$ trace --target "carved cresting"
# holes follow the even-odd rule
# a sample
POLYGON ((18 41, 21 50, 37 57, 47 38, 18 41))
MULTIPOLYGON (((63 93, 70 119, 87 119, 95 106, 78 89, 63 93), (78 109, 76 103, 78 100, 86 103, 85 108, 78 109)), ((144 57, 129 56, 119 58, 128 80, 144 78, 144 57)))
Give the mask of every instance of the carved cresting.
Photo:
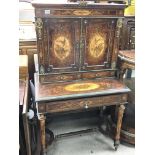
POLYGON ((41 18, 37 18, 35 22, 35 24, 37 36, 39 40, 42 40, 42 33, 43 23, 41 18))

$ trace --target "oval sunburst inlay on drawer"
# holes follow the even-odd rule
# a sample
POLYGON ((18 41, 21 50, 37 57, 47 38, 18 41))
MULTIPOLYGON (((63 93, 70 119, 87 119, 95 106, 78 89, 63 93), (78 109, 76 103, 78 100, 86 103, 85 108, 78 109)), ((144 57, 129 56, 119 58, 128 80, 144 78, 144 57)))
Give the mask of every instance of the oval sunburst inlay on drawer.
POLYGON ((78 84, 71 84, 66 86, 65 89, 65 90, 70 91, 83 91, 92 90, 96 89, 100 87, 100 85, 93 83, 82 83, 78 84))

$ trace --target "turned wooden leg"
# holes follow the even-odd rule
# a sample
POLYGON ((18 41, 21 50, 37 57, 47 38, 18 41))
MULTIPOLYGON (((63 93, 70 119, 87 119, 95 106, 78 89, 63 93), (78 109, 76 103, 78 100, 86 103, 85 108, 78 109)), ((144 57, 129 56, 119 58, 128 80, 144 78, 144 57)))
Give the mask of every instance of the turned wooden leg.
POLYGON ((40 132, 41 146, 41 155, 46 155, 46 146, 45 133, 45 116, 42 114, 41 113, 39 118, 40 124, 40 132))
POLYGON ((125 108, 125 106, 124 105, 120 105, 118 111, 118 116, 116 129, 116 133, 114 141, 114 146, 116 151, 118 147, 120 142, 120 135, 122 123, 123 115, 125 108))

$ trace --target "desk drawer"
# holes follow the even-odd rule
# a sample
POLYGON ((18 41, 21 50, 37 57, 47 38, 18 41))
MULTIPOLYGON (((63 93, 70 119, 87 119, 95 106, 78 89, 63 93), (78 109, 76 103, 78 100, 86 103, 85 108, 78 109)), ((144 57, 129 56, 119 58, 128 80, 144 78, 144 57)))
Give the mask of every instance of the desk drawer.
POLYGON ((46 103, 39 104, 39 112, 45 113, 43 112, 53 113, 69 111, 79 110, 82 109, 86 109, 95 107, 99 107, 105 105, 107 106, 116 104, 123 103, 127 101, 127 94, 122 94, 118 95, 114 95, 98 97, 85 98, 81 99, 77 99, 71 100, 61 101, 46 103))

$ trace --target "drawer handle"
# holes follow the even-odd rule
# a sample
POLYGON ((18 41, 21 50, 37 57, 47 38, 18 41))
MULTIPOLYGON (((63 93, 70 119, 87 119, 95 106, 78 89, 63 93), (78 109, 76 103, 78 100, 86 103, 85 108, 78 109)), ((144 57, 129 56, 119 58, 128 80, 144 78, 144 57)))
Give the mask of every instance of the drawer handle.
POLYGON ((84 109, 88 109, 88 106, 86 102, 84 107, 86 108, 84 109))
POLYGON ((60 80, 64 80, 66 78, 64 76, 60 76, 60 80))

